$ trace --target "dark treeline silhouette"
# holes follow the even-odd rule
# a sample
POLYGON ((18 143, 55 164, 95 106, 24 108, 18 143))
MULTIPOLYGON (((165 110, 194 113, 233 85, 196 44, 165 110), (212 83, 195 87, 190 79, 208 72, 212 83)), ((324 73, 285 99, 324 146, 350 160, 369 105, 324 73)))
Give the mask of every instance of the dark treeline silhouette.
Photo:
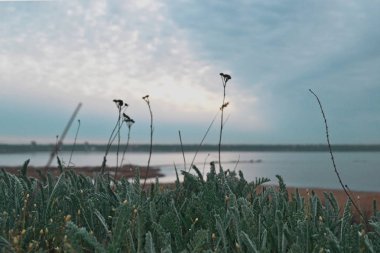
MULTIPOLYGON (((223 152, 229 151, 242 152, 246 151, 269 152, 328 152, 328 146, 324 144, 283 144, 279 145, 275 144, 223 144, 223 152)), ((54 150, 55 144, 38 144, 34 143, 32 144, 0 144, 0 153, 18 153, 41 152, 50 152, 54 150)), ((358 152, 362 151, 369 152, 380 152, 380 144, 342 144, 340 145, 332 145, 332 150, 335 152, 349 152, 347 151, 358 152)), ((104 152, 108 145, 96 144, 90 144, 76 144, 75 152, 104 152)), ((181 144, 155 144, 153 147, 153 152, 182 152, 181 144)), ((149 152, 150 148, 150 144, 130 144, 127 152, 149 152)), ((218 144, 208 144, 200 147, 200 151, 209 152, 218 152, 218 144)), ((195 152, 200 146, 196 144, 183 144, 183 152, 195 152)), ((70 152, 72 149, 72 144, 63 144, 60 148, 59 152, 70 152)), ((110 148, 110 152, 117 152, 117 145, 112 145, 110 148)))

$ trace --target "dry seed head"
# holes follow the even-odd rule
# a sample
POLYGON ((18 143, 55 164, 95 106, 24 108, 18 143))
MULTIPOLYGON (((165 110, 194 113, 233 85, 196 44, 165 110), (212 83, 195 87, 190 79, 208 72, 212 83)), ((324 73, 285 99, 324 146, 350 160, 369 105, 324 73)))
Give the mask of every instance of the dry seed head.
POLYGON ((13 239, 13 244, 16 245, 19 243, 19 237, 18 236, 14 236, 13 239))
POLYGON ((81 214, 81 210, 79 209, 78 208, 77 214, 80 215, 81 214))
POLYGON ((39 235, 43 235, 44 232, 42 228, 39 233, 41 234, 39 235))
POLYGON ((127 205, 128 204, 128 200, 126 198, 123 202, 124 205, 127 205))
POLYGON ((71 215, 70 214, 66 216, 64 216, 64 220, 65 222, 69 222, 71 219, 71 215))
POLYGON ((51 223, 53 223, 53 219, 51 217, 49 221, 51 223))
POLYGON ((23 235, 27 232, 26 231, 24 228, 21 232, 21 235, 23 235))
POLYGON ((214 239, 215 241, 216 237, 215 232, 214 234, 213 232, 211 237, 213 241, 214 239))
POLYGON ((48 234, 48 228, 45 228, 45 234, 48 234))
POLYGON ((235 245, 236 249, 239 250, 240 250, 240 246, 238 242, 236 242, 235 245))

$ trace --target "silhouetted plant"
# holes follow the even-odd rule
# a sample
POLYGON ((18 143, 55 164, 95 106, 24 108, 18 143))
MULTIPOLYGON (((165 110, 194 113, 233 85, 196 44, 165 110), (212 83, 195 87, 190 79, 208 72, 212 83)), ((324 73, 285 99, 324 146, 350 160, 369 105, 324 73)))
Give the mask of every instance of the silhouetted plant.
POLYGON ((69 167, 71 165, 71 161, 73 153, 75 148, 78 135, 80 127, 80 119, 78 119, 78 125, 74 140, 73 146, 71 152, 68 164, 69 167))
POLYGON ((219 110, 215 115, 213 119, 209 125, 203 137, 202 138, 201 142, 200 142, 196 151, 193 157, 192 161, 190 165, 189 170, 190 171, 193 165, 198 153, 199 152, 202 145, 212 126, 215 121, 217 116, 218 116, 219 110))
POLYGON ((141 98, 147 103, 147 104, 150 114, 150 143, 149 156, 146 171, 143 186, 144 189, 145 187, 145 186, 149 171, 150 167, 150 163, 151 159, 153 144, 153 130, 154 132, 153 125, 153 114, 151 108, 150 102, 149 99, 149 95, 147 95, 141 98))
MULTIPOLYGON (((126 152, 128 148, 130 140, 130 133, 132 125, 136 122, 128 116, 124 113, 123 112, 124 121, 126 124, 128 128, 128 131, 127 142, 124 149, 120 165, 120 168, 122 168, 126 152)), ((117 169, 116 167, 115 176, 115 180, 117 177, 117 169)))
POLYGON ((186 162, 185 155, 183 147, 181 132, 179 129, 178 134, 179 132, 179 137, 180 141, 181 149, 183 157, 184 165, 184 170, 186 170, 186 162))
POLYGON ((335 174, 336 174, 340 184, 345 193, 351 202, 354 206, 360 216, 364 219, 364 217, 362 213, 349 193, 349 187, 348 189, 347 185, 343 184, 342 180, 338 171, 336 165, 330 142, 329 135, 327 120, 321 103, 319 98, 310 88, 309 90, 315 97, 319 105, 324 121, 325 129, 326 133, 326 137, 330 155, 334 170, 335 174))
POLYGON ((219 168, 222 169, 221 158, 221 147, 222 135, 224 123, 223 117, 224 115, 224 110, 229 104, 229 102, 225 102, 226 92, 226 86, 227 82, 231 79, 231 76, 227 74, 221 73, 220 72, 221 79, 222 77, 223 91, 223 100, 221 108, 220 106, 221 114, 221 118, 220 131, 218 148, 219 162, 219 168))
POLYGON ((123 100, 118 99, 114 99, 113 102, 115 103, 118 110, 118 116, 117 121, 112 131, 107 144, 106 149, 101 168, 101 173, 105 173, 104 172, 106 165, 107 160, 107 156, 114 140, 117 136, 118 137, 117 154, 117 162, 116 167, 118 167, 118 157, 120 142, 120 131, 122 123, 121 118, 122 114, 122 110, 126 108, 128 104, 123 102, 123 100))

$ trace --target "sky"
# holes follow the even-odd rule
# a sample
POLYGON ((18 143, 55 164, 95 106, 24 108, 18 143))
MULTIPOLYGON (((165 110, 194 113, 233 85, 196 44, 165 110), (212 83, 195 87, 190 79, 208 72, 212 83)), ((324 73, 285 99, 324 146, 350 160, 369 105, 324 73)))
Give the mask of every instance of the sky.
MULTIPOLYGON (((55 143, 57 135, 61 134, 78 103, 83 104, 78 114, 80 126, 77 142, 106 143, 117 120, 118 111, 112 99, 122 99, 129 105, 125 112, 137 122, 131 127, 131 143, 148 143, 150 135, 150 118, 148 106, 142 97, 149 94, 154 126, 153 143, 179 144, 179 129, 184 144, 198 144, 216 115, 216 119, 204 143, 218 144, 220 129, 220 109, 223 99, 223 85, 219 73, 229 73, 233 78, 226 84, 226 100, 229 104, 224 111, 223 143, 236 144, 318 144, 326 142, 324 122, 317 101, 309 91, 310 88, 319 96, 326 114, 331 142, 338 144, 380 144, 380 3, 376 1, 325 0, 317 1, 291 0, 284 1, 254 0, 220 1, 181 0, 177 1, 159 0, 119 1, 107 0, 59 1, 0 1, 0 143, 55 143)), ((65 139, 66 144, 73 141, 78 124, 75 120, 65 139)), ((121 133, 125 142, 128 128, 123 127, 121 133)))

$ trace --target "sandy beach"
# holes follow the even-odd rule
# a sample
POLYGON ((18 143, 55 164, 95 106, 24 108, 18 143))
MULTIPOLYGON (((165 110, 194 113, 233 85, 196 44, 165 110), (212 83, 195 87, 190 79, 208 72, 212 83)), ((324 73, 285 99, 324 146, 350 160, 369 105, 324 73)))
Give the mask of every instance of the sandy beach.
MULTIPOLYGON (((349 193, 351 193, 351 197, 367 219, 373 215, 373 205, 374 201, 380 204, 380 192, 371 192, 353 191, 349 193)), ((343 209, 348 199, 348 197, 345 192, 341 189, 334 189, 312 188, 298 188, 299 193, 306 198, 308 195, 312 194, 312 190, 323 202, 324 196, 323 192, 329 193, 333 193, 341 209, 343 209)), ((289 195, 296 192, 297 188, 293 187, 287 187, 289 195)), ((357 212, 352 205, 352 211, 357 219, 357 212)))

